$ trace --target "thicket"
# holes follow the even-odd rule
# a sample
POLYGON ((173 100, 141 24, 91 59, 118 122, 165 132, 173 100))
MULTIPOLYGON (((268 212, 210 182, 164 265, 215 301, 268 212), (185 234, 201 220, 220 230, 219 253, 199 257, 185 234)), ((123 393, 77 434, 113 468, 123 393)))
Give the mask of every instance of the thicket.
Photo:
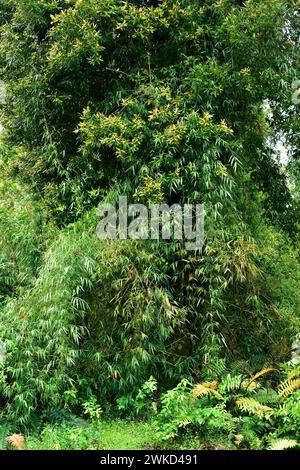
POLYGON ((159 2, 95 0, 8 0, 0 3, 1 42, 0 47, 0 75, 6 86, 6 99, 1 108, 1 121, 5 129, 1 148, 0 255, 0 338, 6 349, 6 362, 2 368, 0 393, 4 416, 24 427, 66 409, 78 410, 83 403, 96 399, 104 408, 119 400, 129 408, 135 393, 151 375, 158 381, 161 393, 184 379, 194 383, 235 361, 247 360, 251 371, 290 359, 292 343, 299 331, 299 176, 298 172, 299 108, 292 104, 292 84, 299 72, 299 5, 297 1, 278 0, 237 2, 233 0, 213 1, 163 0, 159 2), (206 240, 203 253, 191 253, 179 242, 121 241, 102 242, 96 238, 97 216, 95 206, 104 201, 114 202, 125 193, 131 202, 154 203, 204 203, 206 240), (273 144, 280 135, 286 137, 290 162, 287 168, 282 167, 273 144))

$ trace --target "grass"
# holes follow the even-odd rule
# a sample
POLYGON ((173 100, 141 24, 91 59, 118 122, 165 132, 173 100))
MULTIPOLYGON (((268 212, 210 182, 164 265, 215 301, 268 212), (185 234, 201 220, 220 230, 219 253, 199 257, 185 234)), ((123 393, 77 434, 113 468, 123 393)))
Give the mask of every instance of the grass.
POLYGON ((135 422, 123 420, 107 421, 99 421, 82 427, 58 426, 47 426, 40 435, 29 435, 26 439, 26 449, 29 450, 138 450, 151 446, 155 440, 155 433, 153 428, 150 423, 142 422, 135 422))
POLYGON ((118 420, 116 421, 100 423, 102 450, 136 450, 141 449, 155 441, 155 437, 153 428, 150 423, 136 422, 129 422, 118 420))
MULTIPOLYGON (((76 427, 68 425, 47 425, 42 432, 25 435, 25 450, 130 450, 161 449, 165 448, 169 450, 173 449, 184 450, 199 449, 199 439, 186 439, 178 443, 174 443, 170 446, 165 447, 157 441, 155 429, 152 422, 144 422, 124 420, 116 419, 118 420, 79 421, 76 427)), ((0 427, 0 449, 4 450, 10 448, 5 439, 8 434, 13 434, 4 427, 0 427)))

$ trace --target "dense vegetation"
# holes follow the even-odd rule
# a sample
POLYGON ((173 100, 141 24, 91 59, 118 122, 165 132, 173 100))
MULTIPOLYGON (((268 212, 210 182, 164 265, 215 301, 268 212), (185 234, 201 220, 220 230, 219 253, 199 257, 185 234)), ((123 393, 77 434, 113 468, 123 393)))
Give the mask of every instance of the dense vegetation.
POLYGON ((256 449, 299 446, 300 376, 297 358, 291 361, 292 344, 299 336, 300 315, 299 198, 299 105, 293 104, 293 81, 300 77, 299 54, 300 6, 297 0, 206 0, 130 0, 4 0, 0 2, 0 77, 6 85, 5 101, 1 106, 2 138, 0 168, 0 339, 5 349, 0 372, 0 403, 4 434, 46 426, 45 437, 58 422, 57 437, 67 447, 100 448, 88 434, 96 434, 102 416, 147 419, 156 430, 149 443, 156 446, 207 445, 256 449), (117 202, 119 195, 126 195, 131 203, 205 203, 205 245, 202 253, 189 252, 179 241, 158 242, 143 240, 101 241, 96 237, 97 206, 104 201, 117 202), (289 159, 283 166, 275 143, 283 138, 289 159), (92 422, 90 431, 76 421, 83 412, 92 422), (70 431, 72 438, 62 438, 70 431))

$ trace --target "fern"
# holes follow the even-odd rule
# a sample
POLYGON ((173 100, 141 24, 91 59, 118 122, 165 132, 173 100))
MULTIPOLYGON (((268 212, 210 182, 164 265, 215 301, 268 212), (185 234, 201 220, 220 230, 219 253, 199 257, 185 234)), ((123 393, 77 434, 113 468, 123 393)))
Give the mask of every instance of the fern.
POLYGON ((258 372, 253 376, 250 379, 247 385, 246 384, 246 388, 250 388, 248 387, 259 378, 271 372, 276 371, 277 371, 277 369, 271 368, 266 368, 258 372))
POLYGON ((296 379, 292 380, 293 379, 287 379, 278 386, 278 392, 281 397, 286 397, 294 391, 299 388, 300 388, 300 379, 296 379))
POLYGON ((228 372, 232 374, 233 375, 237 375, 243 373, 241 372, 245 373, 250 374, 249 367, 250 367, 248 361, 244 360, 238 360, 228 365, 228 372))
POLYGON ((253 398, 244 397, 236 401, 236 404, 238 408, 245 412, 247 412, 251 414, 256 414, 260 415, 274 411, 273 410, 273 409, 265 405, 263 405, 253 398))
POLYGON ((260 385, 259 382, 253 381, 249 384, 249 379, 245 379, 247 380, 243 380, 241 384, 241 388, 242 390, 246 390, 248 393, 251 392, 256 392, 258 388, 259 390, 260 385))
POLYGON ((293 368, 288 371, 287 376, 288 379, 300 378, 300 366, 293 368))
POLYGON ((219 386, 219 391, 222 393, 232 393, 236 392, 240 389, 242 385, 243 379, 242 375, 240 375, 232 376, 231 374, 227 374, 222 380, 219 386))
POLYGON ((298 446, 298 442, 296 440, 286 439, 278 439, 274 441, 271 444, 268 448, 268 450, 284 450, 297 447, 298 446))
POLYGON ((192 391, 192 395, 197 398, 200 398, 204 396, 209 396, 213 395, 219 399, 223 399, 222 395, 217 391, 218 382, 217 381, 213 381, 211 382, 205 382, 198 384, 194 387, 192 391))
POLYGON ((6 438, 6 442, 9 444, 12 449, 17 450, 23 450, 24 448, 25 442, 25 438, 23 434, 15 434, 11 435, 6 438))
POLYGON ((256 392, 255 397, 256 400, 263 405, 271 405, 279 403, 281 400, 281 398, 278 393, 274 390, 270 388, 261 388, 260 390, 256 392))

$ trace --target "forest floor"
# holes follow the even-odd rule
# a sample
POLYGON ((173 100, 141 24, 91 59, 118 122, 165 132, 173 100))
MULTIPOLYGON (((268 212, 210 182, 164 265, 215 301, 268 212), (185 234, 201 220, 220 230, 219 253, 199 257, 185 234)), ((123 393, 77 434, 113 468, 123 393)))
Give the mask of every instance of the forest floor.
MULTIPOLYGON (((118 420, 109 421, 101 420, 91 423, 89 422, 84 425, 84 421, 82 419, 82 425, 76 426, 65 425, 57 426, 46 426, 42 432, 25 435, 25 441, 23 446, 24 450, 139 450, 164 449, 162 442, 158 443, 154 426, 151 422, 145 422, 122 420, 118 420)), ((199 440, 192 439, 176 444, 172 444, 172 449, 199 449, 199 440)), ((1 448, 6 450, 10 447, 3 436, 1 448)), ((171 446, 164 447, 168 449, 171 446)))

